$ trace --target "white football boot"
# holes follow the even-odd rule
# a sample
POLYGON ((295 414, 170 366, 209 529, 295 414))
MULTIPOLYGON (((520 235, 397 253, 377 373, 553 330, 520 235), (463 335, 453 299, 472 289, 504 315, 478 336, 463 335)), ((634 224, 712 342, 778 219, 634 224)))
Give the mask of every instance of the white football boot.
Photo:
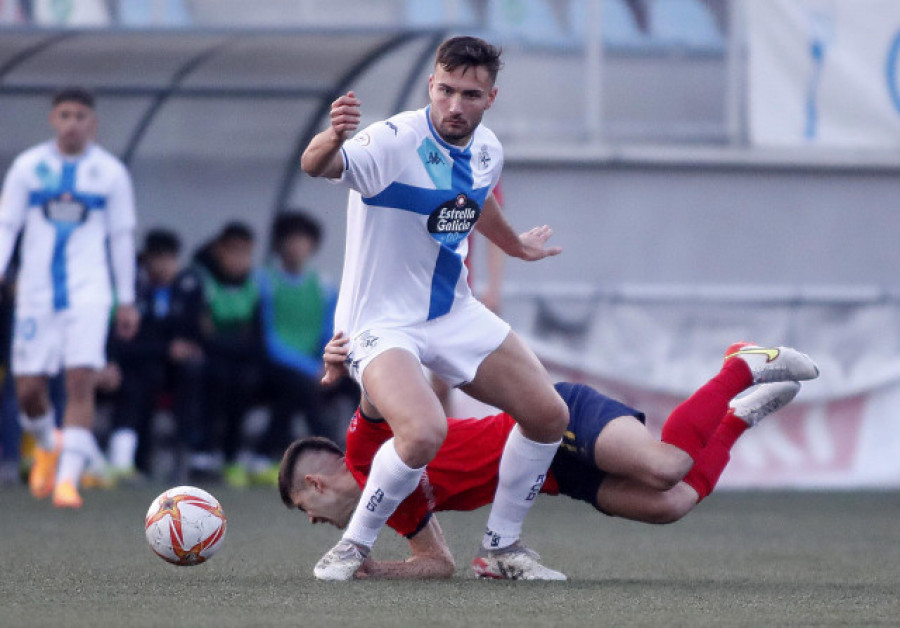
POLYGON ((751 428, 767 416, 781 409, 793 400, 801 388, 800 382, 788 381, 763 384, 744 396, 733 399, 729 404, 733 414, 747 423, 751 428))
POLYGON ((540 562, 540 557, 537 553, 523 545, 519 540, 507 547, 499 550, 488 550, 481 547, 472 564, 472 569, 477 577, 482 578, 518 580, 534 580, 563 581, 567 580, 566 576, 562 573, 543 566, 540 562))
POLYGON ((819 374, 818 368, 814 361, 807 355, 789 347, 761 347, 747 343, 735 343, 726 351, 725 360, 737 358, 743 360, 750 367, 754 384, 788 381, 801 381, 815 379, 819 374))
POLYGON ((318 580, 341 581, 351 580, 368 555, 368 550, 346 540, 342 539, 318 561, 314 568, 314 575, 318 580))

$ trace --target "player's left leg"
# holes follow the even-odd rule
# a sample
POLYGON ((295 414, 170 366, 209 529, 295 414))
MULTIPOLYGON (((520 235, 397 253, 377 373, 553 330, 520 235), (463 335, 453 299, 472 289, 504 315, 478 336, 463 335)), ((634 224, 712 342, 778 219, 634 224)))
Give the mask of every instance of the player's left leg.
POLYGON ((800 383, 791 381, 765 384, 761 385, 748 394, 732 401, 728 412, 723 419, 705 448, 701 451, 689 473, 684 477, 684 482, 690 485, 698 494, 698 503, 713 491, 730 458, 731 449, 743 433, 757 424, 767 416, 791 402, 800 390, 800 383))
POLYGON ((673 410, 663 426, 661 440, 687 453, 691 459, 695 460, 712 435, 727 411, 729 402, 736 396, 753 385, 753 376, 746 364, 739 359, 726 360, 721 369, 716 375, 673 410))
POLYGON ((652 436, 643 423, 633 416, 621 416, 609 422, 598 435, 594 445, 594 460, 597 467, 610 474, 634 481, 657 492, 668 490, 675 486, 691 468, 693 460, 685 451, 669 443, 661 442, 652 436))
POLYGON ((53 495, 53 504, 58 507, 79 508, 82 504, 82 500, 78 492, 78 486, 86 466, 101 454, 92 431, 95 410, 94 405, 96 372, 92 367, 74 367, 65 369, 66 404, 63 418, 62 437, 62 447, 53 495))
POLYGON ((510 332, 502 344, 481 362, 474 380, 463 388, 465 392, 485 403, 501 408, 515 418, 518 424, 510 433, 500 463, 498 486, 488 520, 487 530, 482 542, 482 551, 473 565, 481 576, 508 577, 507 572, 522 578, 547 579, 565 579, 564 575, 544 567, 518 542, 524 520, 542 486, 568 420, 567 407, 552 386, 549 376, 535 356, 514 332, 510 332), (495 562, 501 575, 497 575, 491 567, 495 562), (480 572, 477 566, 482 563, 486 566, 480 572))
POLYGON ((78 489, 79 482, 87 465, 105 466, 105 460, 92 431, 95 413, 96 371, 104 366, 106 361, 105 350, 110 308, 99 305, 72 309, 60 313, 63 327, 63 361, 65 368, 66 403, 63 418, 62 445, 53 496, 54 506, 66 508, 78 508, 83 504, 78 489))

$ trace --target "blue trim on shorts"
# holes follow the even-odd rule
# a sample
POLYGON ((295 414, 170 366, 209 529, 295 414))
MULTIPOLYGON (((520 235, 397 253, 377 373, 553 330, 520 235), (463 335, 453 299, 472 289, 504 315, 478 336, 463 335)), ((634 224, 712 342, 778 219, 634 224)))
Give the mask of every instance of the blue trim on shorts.
POLYGON ((551 466, 561 494, 590 504, 596 508, 596 498, 597 492, 607 473, 597 467, 594 457, 595 444, 600 433, 612 420, 624 416, 633 416, 642 423, 646 422, 645 414, 617 400, 605 396, 587 385, 563 382, 555 384, 555 388, 569 408, 569 424, 551 466))

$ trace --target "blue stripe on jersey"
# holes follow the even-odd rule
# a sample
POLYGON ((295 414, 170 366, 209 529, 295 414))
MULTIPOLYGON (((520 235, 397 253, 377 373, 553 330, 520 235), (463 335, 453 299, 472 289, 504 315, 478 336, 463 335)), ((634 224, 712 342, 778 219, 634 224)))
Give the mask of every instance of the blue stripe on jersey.
MULTIPOLYGON (((50 269, 53 292, 53 304, 56 311, 65 309, 69 306, 68 279, 66 256, 66 249, 69 238, 76 228, 83 223, 70 221, 51 221, 56 230, 50 269)), ((31 192, 29 196, 29 206, 41 207, 46 203, 67 193, 74 199, 82 203, 89 210, 101 210, 106 208, 106 197, 100 195, 80 193, 75 190, 76 171, 79 161, 64 161, 59 184, 57 189, 47 188, 31 192)))
MULTIPOLYGON (((442 242, 435 266, 435 270, 432 279, 431 295, 428 316, 427 320, 432 320, 449 312, 452 307, 455 293, 455 286, 459 279, 463 265, 462 257, 456 251, 463 238, 451 246, 442 242)), ((476 191, 472 189, 473 181, 471 166, 471 154, 468 149, 462 150, 451 148, 450 153, 453 159, 452 174, 452 187, 455 190, 463 191, 473 199, 476 191)), ((481 188, 476 201, 480 207, 484 204, 488 188, 481 188)))
POLYGON ((430 215, 439 205, 455 197, 460 192, 456 190, 439 190, 424 188, 397 182, 393 182, 382 191, 373 197, 362 198, 364 202, 369 205, 394 208, 412 212, 426 216, 430 215))
MULTIPOLYGON (((58 311, 67 308, 69 304, 68 285, 68 277, 66 259, 66 247, 68 240, 78 223, 67 223, 55 222, 56 233, 51 264, 51 271, 53 290, 53 299, 54 309, 58 311)), ((76 163, 66 161, 63 165, 59 191, 68 190, 71 194, 74 190, 76 163)))

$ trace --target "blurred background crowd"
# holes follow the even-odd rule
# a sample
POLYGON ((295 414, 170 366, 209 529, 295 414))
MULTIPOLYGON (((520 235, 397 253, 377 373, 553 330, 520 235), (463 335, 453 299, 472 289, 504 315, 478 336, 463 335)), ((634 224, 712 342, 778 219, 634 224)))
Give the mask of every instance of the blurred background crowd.
MULTIPOLYGON (((182 264, 182 240, 176 232, 163 228, 146 230, 138 260, 137 306, 142 318, 137 336, 126 341, 111 332, 107 348, 108 365, 98 374, 98 432, 109 460, 90 461, 84 485, 138 482, 153 474, 178 479, 223 479, 237 487, 274 483, 281 452, 299 434, 325 435, 340 442, 359 393, 349 378, 327 388, 320 388, 322 348, 331 335, 336 290, 306 265, 317 251, 322 236, 320 224, 307 213, 289 212, 275 217, 268 242, 243 222, 229 222, 189 256, 189 263, 182 264), (268 262, 258 267, 254 262, 256 248, 269 247, 268 262)), ((2 417, 0 421, 3 482, 15 482, 27 472, 32 444, 21 436, 12 376, 4 379, 2 417)), ((4 373, 8 371, 16 270, 8 275, 0 310, 4 373)), ((51 396, 59 417, 66 399, 60 375, 51 384, 51 396)))

